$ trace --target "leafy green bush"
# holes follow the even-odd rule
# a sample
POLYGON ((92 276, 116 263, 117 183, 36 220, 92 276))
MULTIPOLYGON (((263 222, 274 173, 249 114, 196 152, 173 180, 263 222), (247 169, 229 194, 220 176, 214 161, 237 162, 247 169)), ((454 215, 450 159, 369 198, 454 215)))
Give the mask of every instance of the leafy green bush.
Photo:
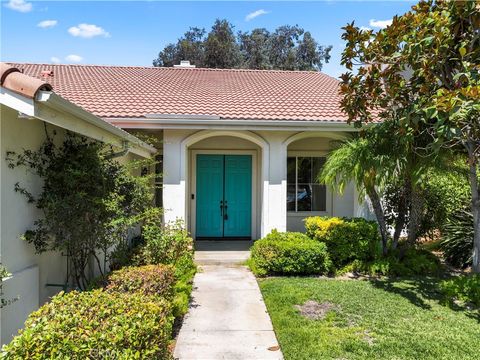
POLYGON ((175 283, 174 269, 169 265, 147 265, 139 267, 126 267, 111 273, 108 278, 106 288, 107 292, 133 293, 138 292, 144 295, 150 296, 151 295, 160 297, 165 299, 171 301, 173 297, 173 291, 175 283))
POLYGON ((343 274, 349 272, 357 273, 375 276, 401 276, 424 275, 434 275, 439 272, 441 265, 437 257, 431 253, 425 250, 409 249, 405 254, 401 260, 396 254, 391 254, 387 257, 382 257, 368 261, 359 260, 357 259, 340 269, 336 274, 343 274))
POLYGON ((4 348, 6 359, 130 359, 171 359, 168 347, 172 329, 171 307, 165 299, 150 300, 153 298, 138 294, 108 293, 100 289, 95 291, 62 293, 56 296, 52 300, 30 315, 25 324, 25 328, 4 348))
POLYGON ((122 165, 112 156, 116 150, 110 145, 68 132, 61 143, 53 137, 48 136, 38 151, 24 150, 20 153, 8 152, 6 158, 9 168, 24 167, 41 177, 43 185, 42 191, 35 196, 18 182, 15 186, 15 191, 26 196, 27 201, 35 206, 42 214, 24 234, 23 239, 34 246, 37 253, 52 251, 68 254, 70 259, 71 278, 67 279, 73 287, 86 288, 88 283, 88 265, 91 258, 95 259, 92 265, 101 273, 105 274, 107 270, 99 254, 108 257, 108 250, 126 238, 130 228, 135 227, 141 219, 143 213, 152 201, 152 185, 151 176, 133 176, 131 170, 135 167, 141 168, 152 164, 149 160, 122 165))
POLYGON ((369 221, 362 218, 354 218, 350 219, 334 217, 310 217, 305 220, 306 234, 311 238, 326 244, 334 266, 339 267, 357 259, 366 261, 374 259, 376 255, 380 252, 380 240, 377 223, 374 221, 369 221))
POLYGON ((475 304, 476 306, 480 306, 480 274, 473 274, 471 275, 459 276, 455 278, 448 280, 442 281, 440 284, 440 289, 445 295, 449 301, 455 300, 460 300, 465 302, 469 302, 475 304))
POLYGON ((153 265, 165 264, 173 266, 175 282, 174 289, 175 293, 173 301, 174 306, 173 313, 175 317, 179 317, 185 314, 188 310, 189 301, 192 288, 192 280, 196 272, 196 266, 194 262, 193 240, 189 235, 182 221, 178 221, 167 224, 162 224, 161 209, 151 209, 146 218, 142 231, 142 240, 134 249, 132 257, 129 263, 134 266, 153 265))
POLYGON ((268 234, 263 238, 267 240, 280 241, 306 241, 313 240, 305 234, 298 232, 279 232, 278 230, 274 229, 268 234))
POLYGON ((276 274, 295 275, 320 274, 326 273, 330 270, 331 264, 325 244, 310 239, 303 234, 297 233, 281 233, 274 231, 263 239, 256 241, 251 249, 251 258, 249 263, 252 270, 256 275, 261 276, 276 274))
POLYGON ((141 232, 144 239, 144 245, 142 255, 146 264, 175 264, 177 260, 186 255, 191 255, 193 258, 193 240, 189 235, 182 221, 178 220, 174 222, 163 224, 159 215, 153 214, 146 219, 146 220, 141 232))
POLYGON ((444 253, 444 257, 447 262, 455 266, 462 268, 466 268, 472 264, 474 231, 473 217, 471 212, 461 210, 452 215, 444 227, 440 248, 444 253))

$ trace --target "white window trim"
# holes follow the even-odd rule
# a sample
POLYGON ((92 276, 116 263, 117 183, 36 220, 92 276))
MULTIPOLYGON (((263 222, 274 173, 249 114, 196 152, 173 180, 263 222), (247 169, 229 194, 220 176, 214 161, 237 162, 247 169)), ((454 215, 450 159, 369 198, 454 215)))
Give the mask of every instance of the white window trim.
MULTIPOLYGON (((331 216, 333 209, 333 198, 332 193, 329 187, 327 185, 326 190, 326 211, 297 211, 297 209, 294 211, 287 211, 287 217, 295 217, 304 218, 312 216, 331 216)), ((294 150, 296 151, 287 151, 287 157, 326 157, 329 151, 322 150, 312 151, 304 150, 306 151, 300 150, 301 151, 294 150)), ((296 177, 296 185, 298 184, 298 180, 296 177)), ((296 176, 298 175, 296 170, 296 176)), ((296 168, 298 165, 296 163, 296 168)))

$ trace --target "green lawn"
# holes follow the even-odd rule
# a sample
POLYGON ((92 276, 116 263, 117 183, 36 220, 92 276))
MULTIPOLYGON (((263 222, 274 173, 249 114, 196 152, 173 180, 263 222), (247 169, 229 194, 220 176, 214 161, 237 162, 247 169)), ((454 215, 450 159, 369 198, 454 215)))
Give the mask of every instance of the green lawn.
POLYGON ((435 291, 436 280, 426 278, 394 281, 384 280, 369 281, 365 280, 337 280, 309 278, 269 278, 258 280, 280 344, 286 359, 437 359, 480 359, 480 312, 450 308, 439 304, 440 294, 435 291), (309 300, 313 300, 319 303, 329 302, 337 305, 337 310, 330 310, 323 320, 311 320, 302 316, 294 306, 309 300))

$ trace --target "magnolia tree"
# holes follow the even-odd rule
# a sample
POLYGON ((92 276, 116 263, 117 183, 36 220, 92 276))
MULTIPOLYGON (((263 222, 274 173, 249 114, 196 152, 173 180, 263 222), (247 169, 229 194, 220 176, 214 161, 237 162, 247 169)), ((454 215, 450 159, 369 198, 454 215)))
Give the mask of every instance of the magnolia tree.
MULTIPOLYGON (((418 164, 421 160, 434 157, 444 149, 450 149, 463 155, 470 169, 469 174, 472 196, 472 210, 474 222, 473 270, 480 273, 480 205, 478 180, 480 148, 480 4, 473 1, 422 1, 402 16, 394 17, 390 26, 378 32, 361 30, 352 23, 345 27, 343 37, 347 44, 342 57, 342 62, 349 71, 342 76, 341 92, 344 96, 342 106, 352 122, 359 126, 379 118, 396 123, 390 136, 410 138, 411 151, 416 157, 412 165, 418 164)), ((420 173, 421 168, 417 168, 413 173, 420 173)))

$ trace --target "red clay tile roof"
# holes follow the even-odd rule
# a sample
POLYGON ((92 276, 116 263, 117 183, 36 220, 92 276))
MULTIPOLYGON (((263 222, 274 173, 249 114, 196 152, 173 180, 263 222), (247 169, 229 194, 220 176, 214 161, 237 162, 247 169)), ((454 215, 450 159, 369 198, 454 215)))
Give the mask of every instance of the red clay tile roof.
POLYGON ((0 85, 5 88, 20 94, 29 98, 34 98, 36 94, 39 90, 52 90, 51 85, 45 82, 35 78, 22 74, 18 68, 2 62, 0 65, 0 85))
POLYGON ((56 93, 101 118, 140 118, 150 114, 206 115, 219 116, 224 119, 295 120, 327 121, 346 122, 346 115, 342 113, 339 106, 340 98, 338 91, 339 81, 320 72, 235 70, 199 69, 81 65, 21 64, 11 64, 23 70, 25 74, 39 78, 46 77, 56 93), (48 75, 47 71, 53 71, 53 76, 48 75))

